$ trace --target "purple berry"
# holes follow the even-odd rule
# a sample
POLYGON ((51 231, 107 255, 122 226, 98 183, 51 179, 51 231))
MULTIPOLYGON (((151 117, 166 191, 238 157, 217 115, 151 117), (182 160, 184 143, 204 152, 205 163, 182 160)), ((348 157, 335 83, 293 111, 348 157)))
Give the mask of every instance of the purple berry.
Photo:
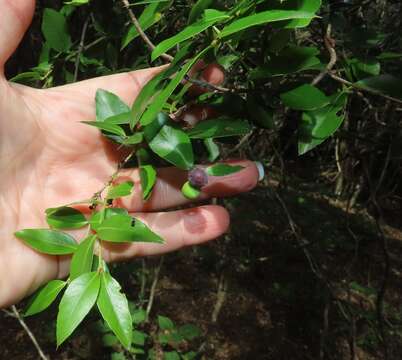
POLYGON ((204 170, 200 168, 193 168, 188 174, 188 180, 191 185, 192 186, 199 189, 208 184, 208 176, 204 170))

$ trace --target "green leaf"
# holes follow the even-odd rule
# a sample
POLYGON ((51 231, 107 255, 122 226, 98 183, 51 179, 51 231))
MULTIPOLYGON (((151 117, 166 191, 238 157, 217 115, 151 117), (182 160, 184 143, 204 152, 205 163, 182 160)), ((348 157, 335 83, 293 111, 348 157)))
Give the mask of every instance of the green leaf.
POLYGON ((163 243, 162 239, 141 222, 136 220, 136 226, 131 226, 133 219, 132 217, 123 215, 115 215, 106 219, 105 219, 97 229, 97 235, 102 240, 113 242, 140 242, 163 243))
POLYGON ((192 324, 186 324, 178 328, 179 335, 180 334, 184 339, 189 340, 193 340, 193 339, 201 336, 202 334, 201 330, 196 326, 192 324))
POLYGON ((137 325, 142 323, 146 320, 147 316, 146 311, 143 309, 139 309, 132 312, 132 319, 134 324, 137 325))
POLYGON ((104 220, 116 215, 120 215, 129 216, 127 210, 122 208, 107 208, 97 212, 93 213, 90 219, 89 218, 89 223, 91 227, 92 230, 97 231, 98 228, 103 221, 104 220))
POLYGON ((209 18, 204 18, 200 20, 193 24, 189 25, 179 33, 171 37, 164 40, 156 46, 151 55, 151 60, 153 61, 161 55, 178 44, 197 35, 210 27, 216 23, 222 20, 229 18, 229 16, 221 12, 219 17, 216 12, 212 17, 210 13, 209 18))
POLYGON ((95 99, 96 107, 96 121, 101 122, 108 118, 112 117, 112 116, 130 112, 130 108, 116 95, 112 93, 102 89, 98 89, 96 93, 95 99))
POLYGON ((65 206, 65 207, 54 208, 50 208, 46 210, 46 220, 50 227, 57 229, 75 229, 80 228, 84 226, 88 223, 85 217, 79 210, 69 207, 65 206))
POLYGON ((309 84, 304 84, 288 92, 284 93, 280 95, 282 102, 287 106, 293 109, 298 110, 312 110, 317 109, 329 104, 329 99, 325 94, 315 87, 309 84))
POLYGON ((68 338, 89 312, 95 303, 98 296, 100 285, 100 277, 98 272, 90 272, 82 275, 71 282, 67 288, 62 298, 59 306, 59 310, 57 318, 56 330, 57 346, 59 346, 68 338))
POLYGON ((402 79, 397 78, 387 74, 371 77, 359 81, 354 84, 364 89, 368 89, 400 99, 402 99, 402 79))
POLYGON ((121 125, 130 124, 130 123, 132 120, 132 115, 131 111, 123 113, 122 113, 115 115, 113 115, 103 120, 105 123, 121 125))
POLYGON ((145 344, 146 339, 147 335, 145 333, 135 330, 133 332, 133 344, 137 345, 138 346, 144 346, 145 344))
POLYGON ((296 19, 312 19, 315 15, 312 13, 303 11, 283 10, 270 10, 244 17, 240 19, 234 21, 223 29, 220 34, 220 37, 224 38, 235 33, 246 29, 250 27, 283 20, 296 19))
POLYGON ((169 330, 174 329, 174 324, 171 319, 167 318, 169 317, 163 317, 165 316, 158 315, 158 324, 160 329, 163 330, 169 330))
POLYGON ((71 40, 70 36, 68 32, 66 20, 64 16, 60 13, 50 8, 45 8, 43 14, 41 29, 48 45, 56 51, 65 52, 71 47, 71 40))
POLYGON ((220 150, 218 145, 214 142, 213 138, 207 138, 205 139, 204 140, 204 144, 207 149, 208 153, 208 161, 213 162, 218 158, 220 154, 220 150))
POLYGON ((179 360, 181 359, 179 353, 177 351, 173 351, 167 352, 165 351, 163 355, 163 360, 179 360))
POLYGON ((164 125, 154 138, 149 142, 149 146, 157 155, 181 169, 187 170, 192 168, 194 164, 194 158, 192 146, 188 135, 183 131, 168 125, 164 125))
POLYGON ((152 192, 152 190, 156 182, 157 177, 156 176, 157 174, 155 168, 151 165, 143 165, 145 166, 140 166, 140 178, 143 197, 144 200, 147 200, 150 196, 152 192))
POLYGON ((89 121, 82 121, 82 123, 95 127, 99 129, 119 136, 126 137, 125 131, 118 125, 110 123, 105 122, 89 121))
POLYGON ((193 23, 201 17, 205 9, 209 7, 213 2, 213 0, 198 0, 191 8, 190 13, 188 19, 188 24, 192 24, 193 23))
POLYGON ((25 311, 24 316, 30 316, 41 312, 50 306, 56 298, 62 289, 66 286, 67 282, 60 280, 52 280, 36 292, 31 299, 25 311))
POLYGON ((187 133, 190 138, 198 139, 215 138, 233 136, 243 135, 248 133, 251 129, 250 125, 246 121, 242 120, 233 120, 229 118, 223 117, 221 118, 213 119, 200 122, 192 129, 190 129, 187 133))
POLYGON ((134 185, 133 181, 127 181, 110 187, 106 196, 107 199, 114 199, 130 195, 133 191, 134 185))
POLYGON ((143 132, 138 132, 126 138, 123 142, 124 145, 129 146, 138 144, 143 142, 144 136, 143 132))
POLYGON ((96 238, 96 235, 89 235, 80 243, 72 258, 70 268, 70 279, 73 280, 83 274, 91 271, 93 262, 93 251, 96 238))
POLYGON ((193 200, 193 199, 197 199, 201 194, 201 190, 191 185, 189 181, 186 181, 183 185, 181 189, 182 194, 188 199, 193 200))
POLYGON ((231 165, 222 163, 218 163, 218 164, 213 165, 206 168, 206 173, 211 176, 224 176, 232 174, 242 170, 245 167, 238 165, 231 165))
MULTIPOLYGON (((140 121, 142 125, 146 125, 150 123, 155 119, 158 114, 162 109, 166 102, 191 68, 196 62, 199 59, 208 51, 209 51, 210 47, 207 47, 186 63, 164 89, 162 90, 144 113, 140 121)), ((152 88, 148 89, 151 90, 152 88)))
POLYGON ((337 130, 343 121, 344 117, 337 114, 345 104, 347 96, 344 92, 336 95, 330 100, 332 100, 331 104, 321 109, 303 113, 301 123, 299 126, 299 131, 298 152, 300 156, 304 154, 323 142, 337 130))
POLYGON ((131 345, 133 328, 132 327, 132 318, 130 313, 126 296, 120 292, 121 288, 118 282, 108 273, 102 273, 101 280, 101 285, 97 303, 98 308, 103 318, 125 348, 129 349, 131 345))
POLYGON ((69 5, 77 6, 81 6, 89 3, 89 0, 70 0, 72 1, 64 2, 64 4, 69 5))
POLYGON ((347 63, 350 67, 355 78, 357 79, 361 79, 365 78, 369 76, 376 76, 380 74, 381 65, 380 64, 375 58, 361 59, 353 58, 347 60, 347 63))
POLYGON ((258 67, 250 72, 250 77, 252 80, 284 75, 291 74, 301 71, 318 68, 321 63, 318 57, 319 51, 316 47, 303 47, 291 45, 284 49, 277 55, 272 55, 264 66, 258 67))
POLYGON ((62 232, 54 230, 44 229, 25 229, 16 232, 15 235, 18 238, 22 240, 28 245, 39 252, 52 255, 60 255, 71 254, 77 249, 78 245, 72 236, 62 232))

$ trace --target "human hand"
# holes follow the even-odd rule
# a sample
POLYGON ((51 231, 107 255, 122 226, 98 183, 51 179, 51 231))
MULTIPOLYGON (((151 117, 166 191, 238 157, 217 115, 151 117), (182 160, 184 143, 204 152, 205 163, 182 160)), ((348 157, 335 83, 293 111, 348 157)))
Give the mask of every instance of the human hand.
MULTIPOLYGON (((0 31, 0 171, 2 178, 0 185, 0 308, 17 302, 51 279, 62 278, 68 275, 70 257, 57 257, 38 253, 13 236, 18 229, 47 227, 44 214, 46 208, 59 206, 81 199, 88 199, 105 184, 115 170, 120 156, 97 130, 79 122, 95 118, 94 99, 97 88, 106 89, 118 95, 128 104, 132 103, 143 85, 158 72, 158 68, 148 69, 98 78, 65 86, 41 90, 7 82, 4 76, 4 64, 18 44, 31 20, 34 8, 34 0, 0 0, 1 18, 0 31)), ((161 210, 188 203, 179 189, 187 177, 186 172, 175 168, 163 168, 158 170, 158 180, 151 199, 144 203, 141 198, 138 171, 134 169, 123 170, 119 176, 132 179, 135 184, 134 194, 123 201, 123 205, 165 239, 165 245, 136 243, 128 245, 114 245, 103 252, 107 261, 121 260, 137 256, 158 254, 178 249, 184 246, 199 244, 217 237, 226 231, 229 224, 229 215, 223 207, 210 205, 163 213, 161 210)), ((255 186, 258 180, 258 170, 253 162, 243 161, 244 170, 213 182, 203 189, 204 197, 230 195, 249 190, 255 186)), ((84 235, 82 230, 69 231, 79 241, 84 235)), ((216 81, 217 73, 211 72, 207 81, 216 81)))

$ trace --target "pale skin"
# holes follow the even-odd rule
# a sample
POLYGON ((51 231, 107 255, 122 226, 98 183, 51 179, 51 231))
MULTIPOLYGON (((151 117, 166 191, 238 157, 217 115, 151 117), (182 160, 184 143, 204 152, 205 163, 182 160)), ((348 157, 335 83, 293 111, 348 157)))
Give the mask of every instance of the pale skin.
MULTIPOLYGON (((46 228, 44 209, 88 198, 103 187, 117 167, 119 155, 111 145, 103 139, 98 131, 79 122, 94 119, 94 94, 99 87, 118 94, 126 103, 131 104, 142 87, 159 69, 154 68, 98 78, 52 89, 40 90, 7 82, 4 73, 4 64, 14 51, 31 21, 35 4, 33 0, 0 0, 1 19, 0 24, 0 263, 0 308, 15 304, 51 279, 62 278, 68 276, 69 257, 57 257, 40 254, 25 245, 13 235, 15 231, 26 228, 46 228)), ((140 256, 160 254, 215 239, 227 230, 230 222, 228 212, 222 206, 208 205, 194 207, 184 210, 166 211, 170 208, 189 203, 181 194, 180 187, 186 179, 186 173, 174 168, 163 168, 158 171, 159 178, 151 199, 146 203, 142 202, 137 169, 127 169, 121 172, 120 180, 132 179, 135 183, 134 194, 117 205, 127 208, 132 215, 139 217, 166 240, 165 245, 140 243, 105 247, 102 253, 107 261, 118 261, 140 256)), ((258 181, 258 172, 254 162, 241 161, 245 169, 235 174, 214 181, 205 188, 203 198, 236 194, 252 189, 258 181)), ((223 76, 212 71, 206 80, 217 83, 223 76)), ((83 237, 85 230, 70 232, 79 242, 83 237)))

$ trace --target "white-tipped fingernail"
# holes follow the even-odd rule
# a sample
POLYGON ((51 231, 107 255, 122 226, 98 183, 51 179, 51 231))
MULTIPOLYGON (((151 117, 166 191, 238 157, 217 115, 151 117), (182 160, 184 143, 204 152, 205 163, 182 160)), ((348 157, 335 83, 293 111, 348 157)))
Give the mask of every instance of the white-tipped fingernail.
POLYGON ((262 181, 264 179, 265 175, 265 171, 264 167, 262 163, 258 161, 255 161, 255 164, 257 168, 259 176, 258 181, 262 181))

